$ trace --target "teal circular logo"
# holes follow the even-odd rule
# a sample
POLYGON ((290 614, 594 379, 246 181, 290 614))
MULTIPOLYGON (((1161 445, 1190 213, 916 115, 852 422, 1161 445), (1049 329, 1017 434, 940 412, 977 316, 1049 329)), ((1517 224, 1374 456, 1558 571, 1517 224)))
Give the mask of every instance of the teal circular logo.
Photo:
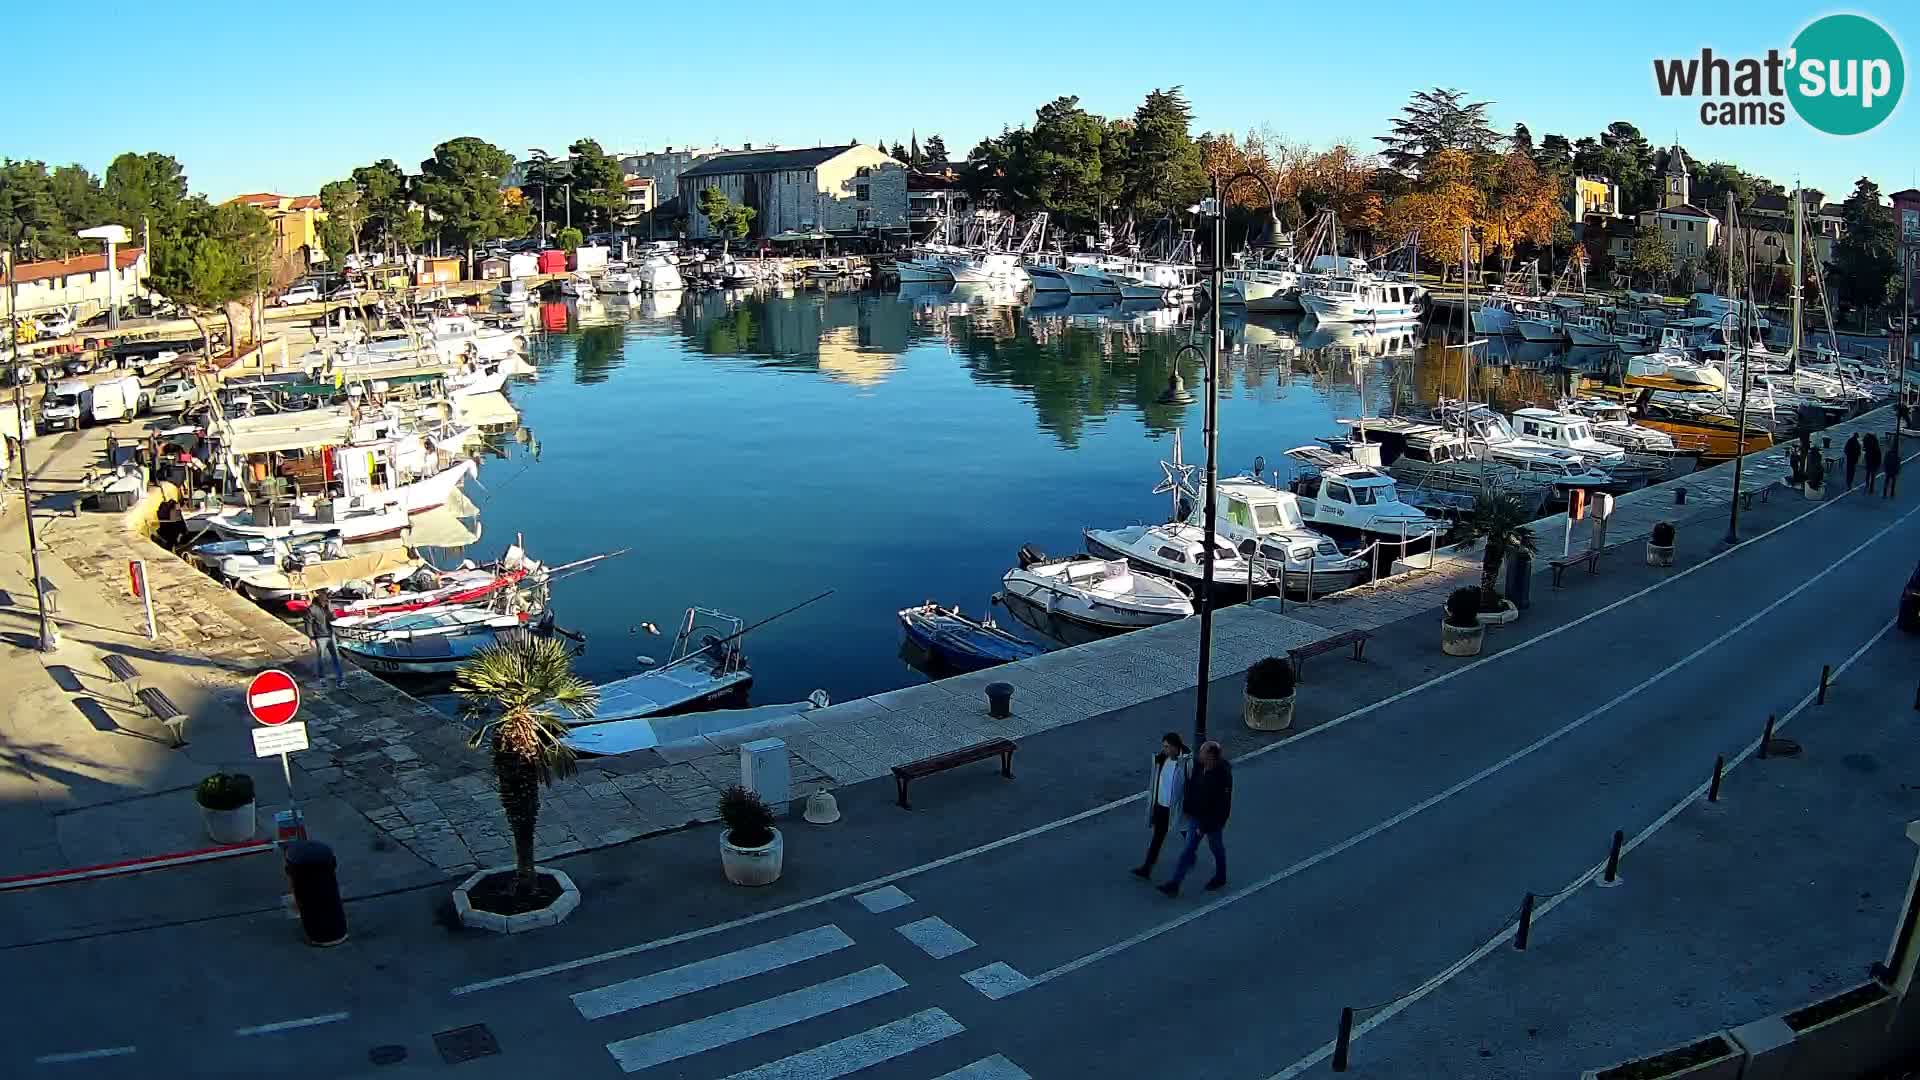
POLYGON ((1788 80, 1788 96, 1799 117, 1816 129, 1832 135, 1856 135, 1871 130, 1889 117, 1897 106, 1904 86, 1904 56, 1891 34, 1876 21, 1860 15, 1838 14, 1821 17, 1803 28, 1793 42, 1793 67, 1788 80))

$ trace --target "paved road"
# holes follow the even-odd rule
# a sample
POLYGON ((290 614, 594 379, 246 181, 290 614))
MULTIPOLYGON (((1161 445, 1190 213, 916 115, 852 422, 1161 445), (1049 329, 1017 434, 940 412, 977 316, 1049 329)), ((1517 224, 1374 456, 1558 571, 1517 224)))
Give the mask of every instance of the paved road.
MULTIPOLYGON (((1802 523, 1705 562, 1706 536, 1682 538, 1691 559, 1675 572, 1613 563, 1603 583, 1575 583, 1604 607, 1580 619, 1528 620, 1498 635, 1501 650, 1475 664, 1436 665, 1429 618, 1386 630, 1369 655, 1418 658, 1441 674, 1240 760, 1231 837, 1232 881, 1222 894, 1200 892, 1207 858, 1184 896, 1170 901, 1126 874, 1145 840, 1140 803, 1127 803, 866 891, 678 941, 635 935, 612 957, 555 949, 556 937, 489 951, 462 976, 418 948, 424 980, 405 939, 363 941, 368 953, 312 953, 298 969, 249 970, 245 940, 285 934, 262 921, 35 950, 35 961, 97 971, 121 957, 176 956, 197 941, 224 958, 220 966, 129 975, 103 1008, 62 992, 26 1002, 0 1022, 7 1046, 43 1054, 127 1052, 36 1064, 49 1075, 151 1077, 159 1063, 193 1061, 196 1075, 425 1075, 446 1069, 421 1035, 484 1022, 502 1053, 459 1066, 462 1076, 518 1075, 532 1064, 571 1075, 669 1077, 964 1077, 1185 1075, 1258 1078, 1327 1068, 1317 1060, 1342 1006, 1380 1003, 1418 987, 1501 932, 1523 892, 1554 893, 1591 871, 1615 829, 1640 834, 1702 783, 1715 755, 1747 746, 1769 712, 1787 713, 1813 689, 1821 663, 1841 663, 1883 629, 1920 537, 1920 511, 1856 497, 1832 502, 1802 523), (387 1042, 410 1048, 406 1063, 372 1066, 368 1049, 387 1042), (371 953, 395 968, 390 982, 362 970, 371 953)), ((1331 677, 1305 684, 1303 710, 1338 696, 1331 677)), ((619 896, 581 915, 618 928, 619 896)), ((1419 1062, 1374 1062, 1377 1075, 1422 1075, 1419 1062)), ((1099 739, 1094 720, 1058 734, 1061 739, 1099 739)))

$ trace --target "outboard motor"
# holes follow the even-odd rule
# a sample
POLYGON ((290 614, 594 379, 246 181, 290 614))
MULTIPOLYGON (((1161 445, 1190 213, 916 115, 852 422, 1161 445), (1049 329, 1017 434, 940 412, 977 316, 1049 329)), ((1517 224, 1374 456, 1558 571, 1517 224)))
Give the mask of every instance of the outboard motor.
POLYGON ((1047 562, 1047 555, 1032 544, 1023 544, 1017 554, 1017 561, 1020 569, 1028 569, 1037 564, 1047 562))

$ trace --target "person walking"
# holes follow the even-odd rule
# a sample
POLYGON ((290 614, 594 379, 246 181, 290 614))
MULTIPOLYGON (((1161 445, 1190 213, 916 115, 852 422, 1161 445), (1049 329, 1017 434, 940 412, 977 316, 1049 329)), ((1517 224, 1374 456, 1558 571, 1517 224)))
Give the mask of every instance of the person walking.
POLYGON ((1865 489, 1870 495, 1874 490, 1876 476, 1881 468, 1882 458, 1881 448, 1876 435, 1868 432, 1863 443, 1863 462, 1865 470, 1865 489))
POLYGON ((1209 740, 1201 746, 1198 753, 1199 768, 1188 781, 1183 806, 1187 826, 1186 841, 1171 878, 1158 889, 1168 897, 1177 896, 1182 882, 1197 860, 1198 847, 1204 837, 1210 849, 1216 870, 1204 887, 1209 890, 1218 890, 1226 884, 1227 866, 1223 835, 1231 810, 1232 784, 1231 768, 1219 743, 1209 740))
POLYGON ((1192 767, 1192 757, 1178 732, 1168 732, 1164 737, 1159 751, 1154 755, 1148 781, 1148 825, 1152 832, 1144 863, 1130 871, 1137 877, 1148 879, 1160 853, 1174 814, 1180 809, 1192 767))
POLYGON ((339 655, 332 622, 330 592, 323 588, 312 596, 304 616, 305 630, 313 643, 315 652, 314 671, 316 678, 324 678, 326 659, 331 658, 336 685, 345 685, 344 672, 339 655))
POLYGON ((1845 465, 1845 487, 1849 491, 1855 482, 1856 470, 1862 451, 1858 433, 1852 433, 1844 446, 1843 452, 1845 465))
POLYGON ((1885 498, 1894 499, 1897 479, 1901 466, 1899 455, 1891 450, 1885 456, 1883 463, 1884 480, 1883 489, 1885 498))

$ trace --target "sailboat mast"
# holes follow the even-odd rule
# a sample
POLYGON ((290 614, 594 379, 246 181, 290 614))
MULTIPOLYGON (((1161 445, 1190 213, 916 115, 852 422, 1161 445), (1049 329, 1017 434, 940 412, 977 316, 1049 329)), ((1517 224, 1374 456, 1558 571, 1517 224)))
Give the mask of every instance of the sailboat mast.
POLYGON ((1789 357, 1789 371, 1796 373, 1802 345, 1802 317, 1803 307, 1802 292, 1803 226, 1804 204, 1800 189, 1797 184, 1793 194, 1792 284, 1791 303, 1792 324, 1789 357))
POLYGON ((1470 287, 1469 228, 1463 225, 1461 229, 1462 255, 1462 363, 1463 383, 1460 404, 1462 436, 1466 435, 1467 409, 1471 401, 1470 369, 1472 343, 1470 321, 1471 295, 1470 287))

